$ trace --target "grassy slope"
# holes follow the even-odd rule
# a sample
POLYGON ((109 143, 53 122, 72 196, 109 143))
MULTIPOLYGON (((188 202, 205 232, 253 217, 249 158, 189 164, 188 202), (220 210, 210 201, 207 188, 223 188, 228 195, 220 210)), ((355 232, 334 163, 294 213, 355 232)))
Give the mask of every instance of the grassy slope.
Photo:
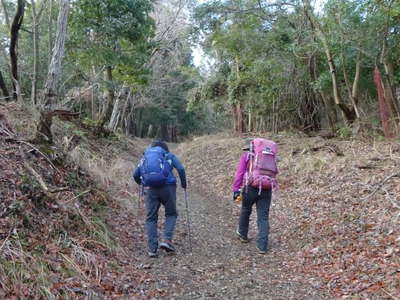
MULTIPOLYGON (((278 141, 280 152, 280 190, 275 194, 271 214, 271 231, 278 241, 274 241, 287 248, 282 250, 287 252, 285 265, 293 269, 296 278, 305 280, 335 296, 355 295, 382 299, 400 296, 400 251, 399 208, 400 180, 399 176, 400 148, 397 143, 327 140, 315 138, 276 135, 269 138, 278 141)), ((180 153, 188 170, 191 185, 198 189, 217 196, 220 201, 230 201, 232 193, 230 188, 238 159, 241 153, 242 139, 225 136, 205 136, 180 146, 180 153)))

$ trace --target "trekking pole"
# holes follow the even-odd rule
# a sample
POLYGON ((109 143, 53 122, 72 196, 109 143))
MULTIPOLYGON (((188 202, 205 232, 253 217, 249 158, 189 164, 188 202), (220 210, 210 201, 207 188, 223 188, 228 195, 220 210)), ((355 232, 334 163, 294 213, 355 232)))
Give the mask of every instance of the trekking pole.
POLYGON ((138 185, 138 200, 137 207, 138 215, 141 207, 142 188, 142 185, 138 185))
POLYGON ((184 189, 184 193, 186 209, 187 229, 189 242, 189 247, 191 254, 192 252, 191 233, 190 224, 189 211, 188 202, 188 198, 187 191, 188 190, 184 189))

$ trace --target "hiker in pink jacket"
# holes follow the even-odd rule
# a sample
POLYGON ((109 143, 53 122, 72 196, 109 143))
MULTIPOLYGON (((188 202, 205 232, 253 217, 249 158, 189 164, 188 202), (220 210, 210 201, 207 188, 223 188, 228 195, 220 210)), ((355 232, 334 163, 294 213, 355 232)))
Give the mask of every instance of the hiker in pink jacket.
POLYGON ((233 199, 237 200, 242 193, 242 199, 239 223, 236 233, 242 242, 249 242, 248 233, 250 217, 253 205, 256 204, 258 233, 257 246, 259 254, 266 254, 268 247, 269 223, 269 212, 272 195, 272 189, 277 186, 276 176, 278 172, 276 161, 277 147, 274 142, 259 138, 248 141, 244 148, 245 152, 241 155, 232 186, 233 194, 233 199))

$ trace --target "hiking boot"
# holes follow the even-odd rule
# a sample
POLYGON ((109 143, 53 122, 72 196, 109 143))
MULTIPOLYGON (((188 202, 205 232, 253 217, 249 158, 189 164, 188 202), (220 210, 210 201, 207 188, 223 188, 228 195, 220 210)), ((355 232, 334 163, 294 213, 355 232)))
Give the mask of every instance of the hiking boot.
POLYGON ((175 248, 172 243, 171 241, 167 240, 161 243, 160 244, 160 248, 165 250, 167 252, 175 252, 175 248))
POLYGON ((258 247, 257 246, 258 253, 263 255, 267 253, 267 250, 263 250, 258 247))
POLYGON ((157 250, 149 250, 148 252, 148 256, 154 258, 158 256, 157 254, 157 250))
POLYGON ((236 234, 241 242, 244 243, 248 243, 249 241, 249 239, 240 234, 239 230, 236 230, 236 234))

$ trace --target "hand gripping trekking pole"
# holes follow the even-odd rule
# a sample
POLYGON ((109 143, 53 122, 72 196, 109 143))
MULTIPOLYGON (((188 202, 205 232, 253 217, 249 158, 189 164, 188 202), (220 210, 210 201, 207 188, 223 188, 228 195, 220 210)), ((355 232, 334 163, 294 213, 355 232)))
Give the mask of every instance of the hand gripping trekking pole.
POLYGON ((189 214, 188 199, 187 191, 185 188, 184 191, 185 200, 186 210, 186 216, 187 230, 189 242, 189 247, 191 253, 192 251, 191 235, 190 222, 189 214))

